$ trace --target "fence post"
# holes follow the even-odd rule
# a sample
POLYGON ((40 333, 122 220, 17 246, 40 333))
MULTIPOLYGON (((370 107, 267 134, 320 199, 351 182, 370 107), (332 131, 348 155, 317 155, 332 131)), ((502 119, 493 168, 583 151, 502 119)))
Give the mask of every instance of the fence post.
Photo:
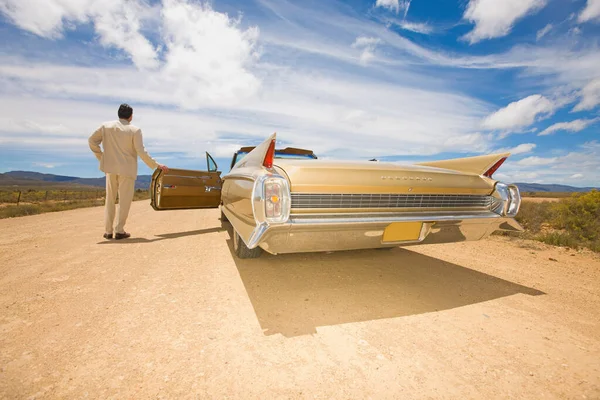
POLYGON ((48 199, 48 191, 46 191, 45 194, 45 201, 44 199, 45 203, 48 199))
POLYGON ((17 206, 19 206, 20 201, 21 197, 21 191, 18 192, 17 206))

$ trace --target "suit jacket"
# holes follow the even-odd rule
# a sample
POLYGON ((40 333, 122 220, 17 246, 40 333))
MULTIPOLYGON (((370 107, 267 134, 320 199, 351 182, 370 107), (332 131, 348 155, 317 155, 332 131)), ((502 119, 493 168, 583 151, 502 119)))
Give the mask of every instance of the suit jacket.
POLYGON ((106 173, 110 173, 122 175, 135 178, 137 175, 138 163, 137 158, 138 156, 153 170, 157 168, 159 164, 147 153, 144 147, 141 129, 133 125, 128 120, 118 119, 120 120, 103 123, 89 138, 89 144, 90 148, 100 162, 100 170, 106 173), (102 144, 103 150, 101 149, 100 144, 102 144))

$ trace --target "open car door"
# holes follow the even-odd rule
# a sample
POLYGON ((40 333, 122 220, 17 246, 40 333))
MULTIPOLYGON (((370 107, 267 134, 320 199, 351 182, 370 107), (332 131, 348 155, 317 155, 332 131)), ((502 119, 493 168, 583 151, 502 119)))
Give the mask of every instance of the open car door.
POLYGON ((197 208, 218 208, 221 201, 221 193, 222 181, 220 176, 221 172, 217 171, 217 165, 211 155, 206 152, 207 166, 207 171, 201 171, 170 168, 166 173, 158 168, 153 174, 150 188, 151 196, 151 206, 156 210, 194 209, 197 208))

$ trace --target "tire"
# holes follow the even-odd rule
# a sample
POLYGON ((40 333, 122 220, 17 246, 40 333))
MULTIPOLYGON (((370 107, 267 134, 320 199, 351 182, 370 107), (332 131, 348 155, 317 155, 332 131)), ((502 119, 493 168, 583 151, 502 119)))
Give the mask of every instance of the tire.
POLYGON ((237 257, 241 259, 246 259, 257 258, 261 256, 263 252, 262 248, 258 247, 253 249, 249 249, 240 237, 238 233, 234 229, 233 234, 233 243, 234 251, 237 257))

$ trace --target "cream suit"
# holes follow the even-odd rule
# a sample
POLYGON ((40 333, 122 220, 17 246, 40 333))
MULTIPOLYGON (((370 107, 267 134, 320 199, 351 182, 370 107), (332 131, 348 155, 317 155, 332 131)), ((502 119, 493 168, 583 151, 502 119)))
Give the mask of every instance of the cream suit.
POLYGON ((90 148, 100 162, 100 170, 106 173, 105 233, 112 234, 115 215, 115 205, 117 194, 119 195, 119 211, 114 233, 125 233, 124 228, 128 215, 133 197, 138 165, 137 157, 139 156, 151 169, 155 169, 160 165, 145 151, 141 129, 133 125, 125 119, 103 123, 90 137, 89 142, 90 148))

